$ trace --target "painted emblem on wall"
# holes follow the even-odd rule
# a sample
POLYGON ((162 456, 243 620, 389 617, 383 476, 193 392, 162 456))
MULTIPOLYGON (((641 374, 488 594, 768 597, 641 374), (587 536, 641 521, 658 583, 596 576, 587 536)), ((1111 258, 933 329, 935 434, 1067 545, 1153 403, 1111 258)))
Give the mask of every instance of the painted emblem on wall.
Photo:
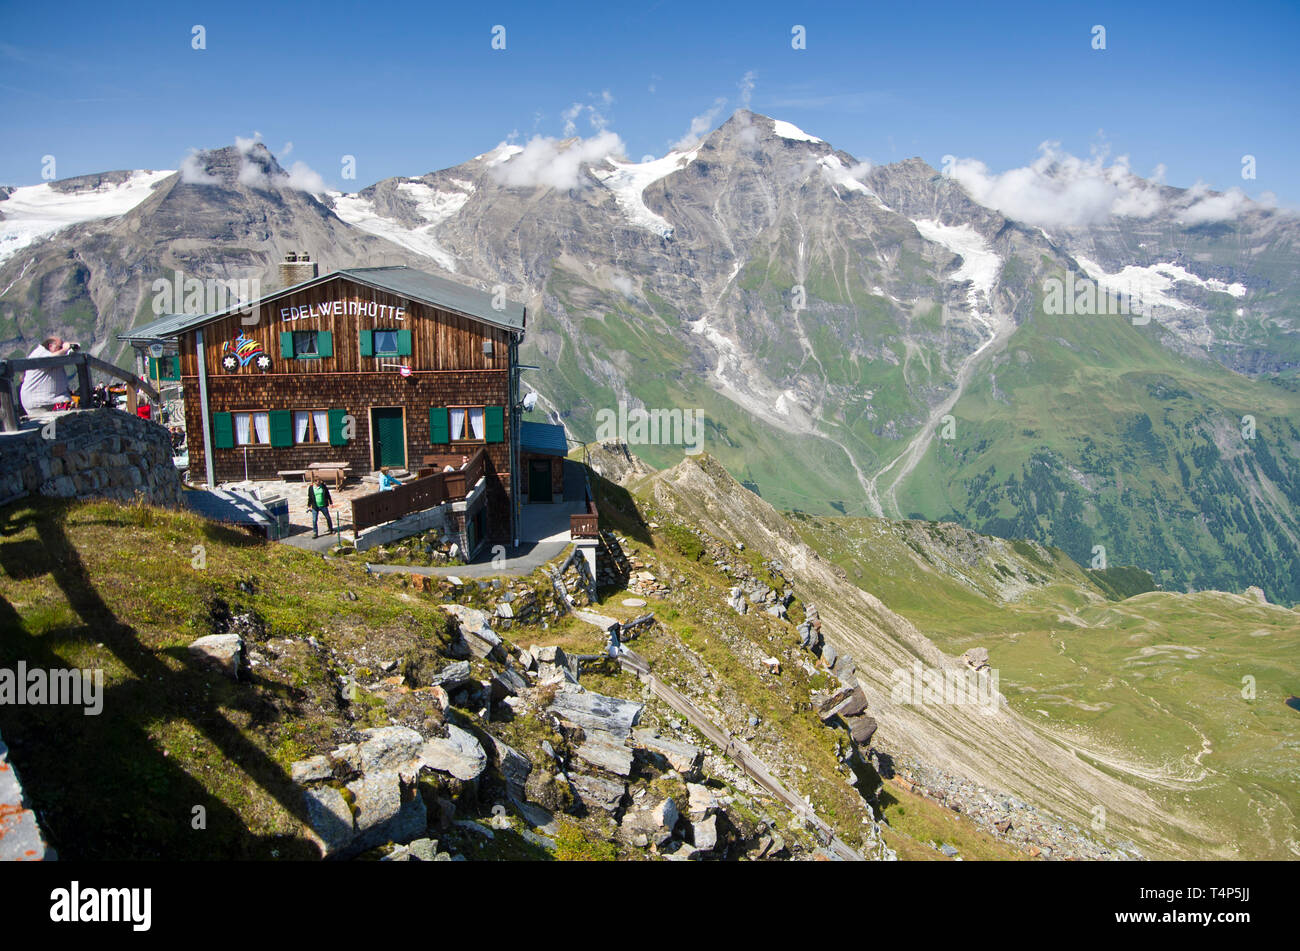
POLYGON ((222 368, 228 372, 236 372, 252 362, 258 370, 265 372, 271 368, 272 362, 270 355, 265 352, 261 344, 256 340, 248 338, 241 332, 234 340, 223 342, 223 354, 221 360, 222 368))

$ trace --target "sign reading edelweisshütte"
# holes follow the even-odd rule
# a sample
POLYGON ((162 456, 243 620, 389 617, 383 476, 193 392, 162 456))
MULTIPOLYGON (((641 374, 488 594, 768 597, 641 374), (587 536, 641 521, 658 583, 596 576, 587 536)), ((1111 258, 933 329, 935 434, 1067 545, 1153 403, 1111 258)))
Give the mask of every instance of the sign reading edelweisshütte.
POLYGON ((366 316, 380 318, 394 318, 398 320, 405 320, 405 308, 380 303, 376 301, 337 300, 310 305, 281 307, 279 313, 281 322, 289 322, 306 319, 330 316, 366 316))

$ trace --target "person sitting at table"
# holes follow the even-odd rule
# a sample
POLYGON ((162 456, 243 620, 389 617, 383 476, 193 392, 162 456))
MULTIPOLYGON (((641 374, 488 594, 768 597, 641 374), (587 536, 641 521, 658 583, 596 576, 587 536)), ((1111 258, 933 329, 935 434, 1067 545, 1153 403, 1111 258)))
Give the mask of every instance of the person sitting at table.
POLYGON ((400 481, 393 477, 390 473, 388 465, 380 468, 379 481, 379 487, 380 491, 389 491, 401 485, 400 481))

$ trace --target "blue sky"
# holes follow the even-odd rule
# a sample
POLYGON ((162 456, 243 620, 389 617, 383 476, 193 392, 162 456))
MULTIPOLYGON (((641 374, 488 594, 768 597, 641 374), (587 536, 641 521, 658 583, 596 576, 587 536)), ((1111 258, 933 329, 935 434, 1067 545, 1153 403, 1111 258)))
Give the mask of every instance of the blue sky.
MULTIPOLYGON (((634 157, 663 154, 696 117, 716 108, 715 127, 743 101, 742 78, 751 75, 750 108, 789 121, 857 156, 880 164, 918 154, 937 168, 945 154, 977 158, 996 172, 1030 163, 1046 139, 1081 157, 1101 141, 1144 176, 1163 163, 1168 184, 1275 193, 1287 205, 1300 204, 1300 56, 1300 5, 1277 3, 1183 3, 1138 11, 1129 4, 975 3, 854 4, 653 2, 555 5, 320 3, 298 10, 277 4, 9 5, 0 15, 0 99, 5 134, 0 142, 0 184, 39 182, 43 155, 55 155, 58 178, 118 168, 175 168, 190 149, 221 146, 257 131, 277 154, 292 141, 286 162, 305 161, 333 187, 358 188, 391 175, 415 175, 461 162, 510 136, 562 135, 565 111, 575 103, 591 104, 634 157), (356 181, 341 180, 342 155, 357 157, 356 181), (1256 156, 1257 179, 1241 179, 1242 155, 1256 156), (807 49, 791 49, 793 25, 806 27, 807 49), (206 27, 206 50, 190 48, 195 23, 206 27), (491 29, 506 26, 506 50, 491 49, 491 29), (1090 47, 1095 24, 1106 27, 1106 50, 1090 47)), ((582 111, 577 133, 591 135, 590 110, 582 111)))

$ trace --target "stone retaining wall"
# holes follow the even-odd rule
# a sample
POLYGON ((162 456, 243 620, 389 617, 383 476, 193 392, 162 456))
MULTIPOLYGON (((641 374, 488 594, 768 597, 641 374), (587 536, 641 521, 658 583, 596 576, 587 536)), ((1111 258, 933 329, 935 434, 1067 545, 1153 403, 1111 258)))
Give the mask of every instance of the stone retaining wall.
POLYGON ((172 448, 169 433, 160 425, 114 409, 103 409, 41 414, 35 425, 16 433, 0 434, 0 504, 25 495, 70 498, 100 497, 128 501, 140 496, 150 503, 169 506, 181 504, 181 479, 172 461, 172 448))
POLYGON ((51 860, 56 857, 53 851, 45 844, 34 814, 27 806, 17 774, 8 759, 8 748, 0 737, 0 861, 34 861, 51 860))

